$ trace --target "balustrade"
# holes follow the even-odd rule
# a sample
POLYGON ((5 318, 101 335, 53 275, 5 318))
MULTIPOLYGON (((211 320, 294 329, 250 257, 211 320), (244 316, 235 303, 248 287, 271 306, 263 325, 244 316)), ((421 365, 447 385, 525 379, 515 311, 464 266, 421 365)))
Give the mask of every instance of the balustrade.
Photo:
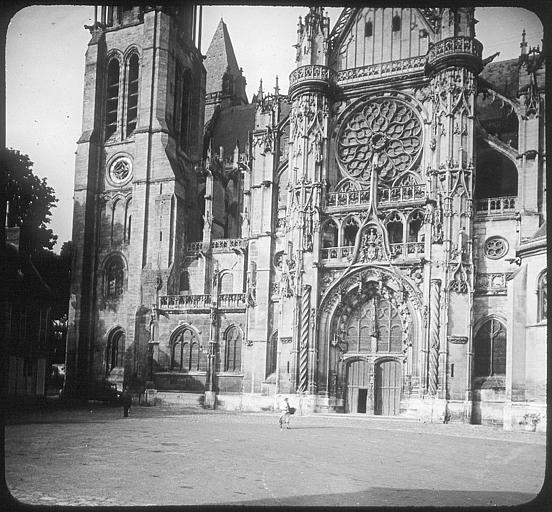
POLYGON ((515 211, 517 196, 504 196, 502 197, 493 197, 476 200, 476 213, 486 215, 496 215, 513 214, 515 211))
POLYGON ((389 76, 396 74, 402 74, 408 72, 423 71, 425 63, 425 56, 418 56, 412 58, 390 61, 362 67, 343 70, 337 72, 337 83, 341 85, 357 81, 373 78, 377 78, 389 76))
POLYGON ((390 250, 392 258, 405 258, 420 257, 424 255, 425 251, 423 242, 409 242, 405 243, 400 243, 390 244, 390 250))
MULTIPOLYGON (((216 239, 211 242, 211 249, 217 252, 229 252, 236 248, 245 248, 247 244, 246 239, 216 239)), ((186 252, 191 253, 195 253, 199 252, 202 248, 204 242, 198 241, 200 242, 191 242, 186 245, 186 252)))
POLYGON ((350 262, 353 254, 354 246, 343 246, 341 247, 331 247, 323 248, 321 256, 322 259, 337 262, 350 262))
POLYGON ((236 248, 245 248, 247 243, 246 239, 216 239, 211 242, 211 248, 218 252, 227 252, 231 251, 236 248))
POLYGON ((219 309, 243 309, 246 307, 245 300, 245 293, 234 293, 230 294, 219 294, 219 309))
POLYGON ((195 310, 208 309, 210 305, 210 295, 164 295, 159 297, 158 306, 160 310, 195 310))
MULTIPOLYGON (((398 202, 419 201, 425 200, 425 185, 421 184, 410 185, 387 188, 383 187, 378 189, 378 202, 382 204, 398 202)), ((327 207, 345 207, 365 205, 369 202, 370 193, 369 188, 357 191, 337 192, 331 192, 326 195, 326 203, 327 207)))

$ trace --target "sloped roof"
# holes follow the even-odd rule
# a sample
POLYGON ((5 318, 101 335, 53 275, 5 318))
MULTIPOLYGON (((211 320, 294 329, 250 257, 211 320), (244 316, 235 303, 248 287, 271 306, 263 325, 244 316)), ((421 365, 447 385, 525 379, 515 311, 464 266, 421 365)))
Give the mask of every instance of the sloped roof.
POLYGON ((251 104, 232 106, 221 110, 216 120, 213 132, 213 148, 223 147, 226 156, 231 156, 238 140, 239 144, 239 149, 241 153, 245 152, 248 142, 248 135, 249 131, 254 129, 256 104, 251 104))
POLYGON ((223 20, 221 19, 212 39, 204 61, 204 65, 207 73, 206 82, 206 92, 207 94, 221 90, 221 80, 228 67, 232 74, 239 73, 239 68, 227 27, 223 20))
POLYGON ((510 60, 488 63, 478 76, 490 84, 494 90, 508 98, 515 98, 517 95, 519 84, 519 66, 518 59, 512 59, 510 60))

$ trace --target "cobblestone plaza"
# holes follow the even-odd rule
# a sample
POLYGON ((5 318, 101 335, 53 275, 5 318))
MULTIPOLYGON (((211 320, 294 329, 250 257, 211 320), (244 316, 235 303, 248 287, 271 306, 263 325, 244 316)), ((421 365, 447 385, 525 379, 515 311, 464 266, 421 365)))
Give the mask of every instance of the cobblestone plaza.
POLYGON ((6 482, 13 496, 25 504, 56 505, 216 505, 411 506, 459 506, 514 505, 530 502, 543 486, 545 463, 545 434, 507 431, 480 425, 454 424, 430 424, 414 421, 368 417, 364 415, 317 415, 293 417, 290 430, 279 431, 276 414, 239 414, 165 407, 133 407, 130 418, 123 418, 121 409, 96 406, 80 409, 35 412, 8 417, 5 433, 6 482))

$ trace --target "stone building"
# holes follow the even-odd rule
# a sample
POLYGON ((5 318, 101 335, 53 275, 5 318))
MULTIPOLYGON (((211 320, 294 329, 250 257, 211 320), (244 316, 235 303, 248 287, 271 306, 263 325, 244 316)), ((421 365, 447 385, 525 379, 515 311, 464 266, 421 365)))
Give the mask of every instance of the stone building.
POLYGON ((298 26, 296 69, 291 70, 288 94, 265 92, 262 83, 249 104, 243 75, 222 19, 204 57, 197 49, 201 33, 201 8, 105 7, 92 27, 86 59, 83 132, 77 150, 73 241, 75 248, 67 353, 67 389, 75 392, 96 379, 137 386, 151 380, 162 400, 233 409, 273 409, 283 395, 291 396, 300 410, 411 416, 434 421, 494 422, 514 429, 526 424, 545 429, 546 347, 546 284, 544 58, 539 48, 528 48, 523 34, 519 59, 494 63, 495 55, 483 59, 483 47, 475 37, 474 8, 345 8, 332 28, 323 8, 310 8, 298 26))

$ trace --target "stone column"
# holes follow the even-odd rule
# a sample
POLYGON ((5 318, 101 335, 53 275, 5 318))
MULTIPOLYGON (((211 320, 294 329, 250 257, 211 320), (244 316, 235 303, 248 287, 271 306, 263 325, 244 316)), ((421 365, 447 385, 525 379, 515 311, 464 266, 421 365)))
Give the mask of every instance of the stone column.
POLYGON ((440 291, 441 281, 438 279, 431 280, 430 297, 430 325, 429 348, 428 388, 428 391, 431 396, 436 396, 438 387, 439 353, 440 338, 439 333, 440 327, 439 323, 440 315, 440 291))
POLYGON ((299 350, 299 383, 297 389, 303 392, 307 391, 308 375, 308 355, 309 341, 310 319, 310 295, 311 289, 310 285, 304 285, 302 289, 300 317, 299 350))

